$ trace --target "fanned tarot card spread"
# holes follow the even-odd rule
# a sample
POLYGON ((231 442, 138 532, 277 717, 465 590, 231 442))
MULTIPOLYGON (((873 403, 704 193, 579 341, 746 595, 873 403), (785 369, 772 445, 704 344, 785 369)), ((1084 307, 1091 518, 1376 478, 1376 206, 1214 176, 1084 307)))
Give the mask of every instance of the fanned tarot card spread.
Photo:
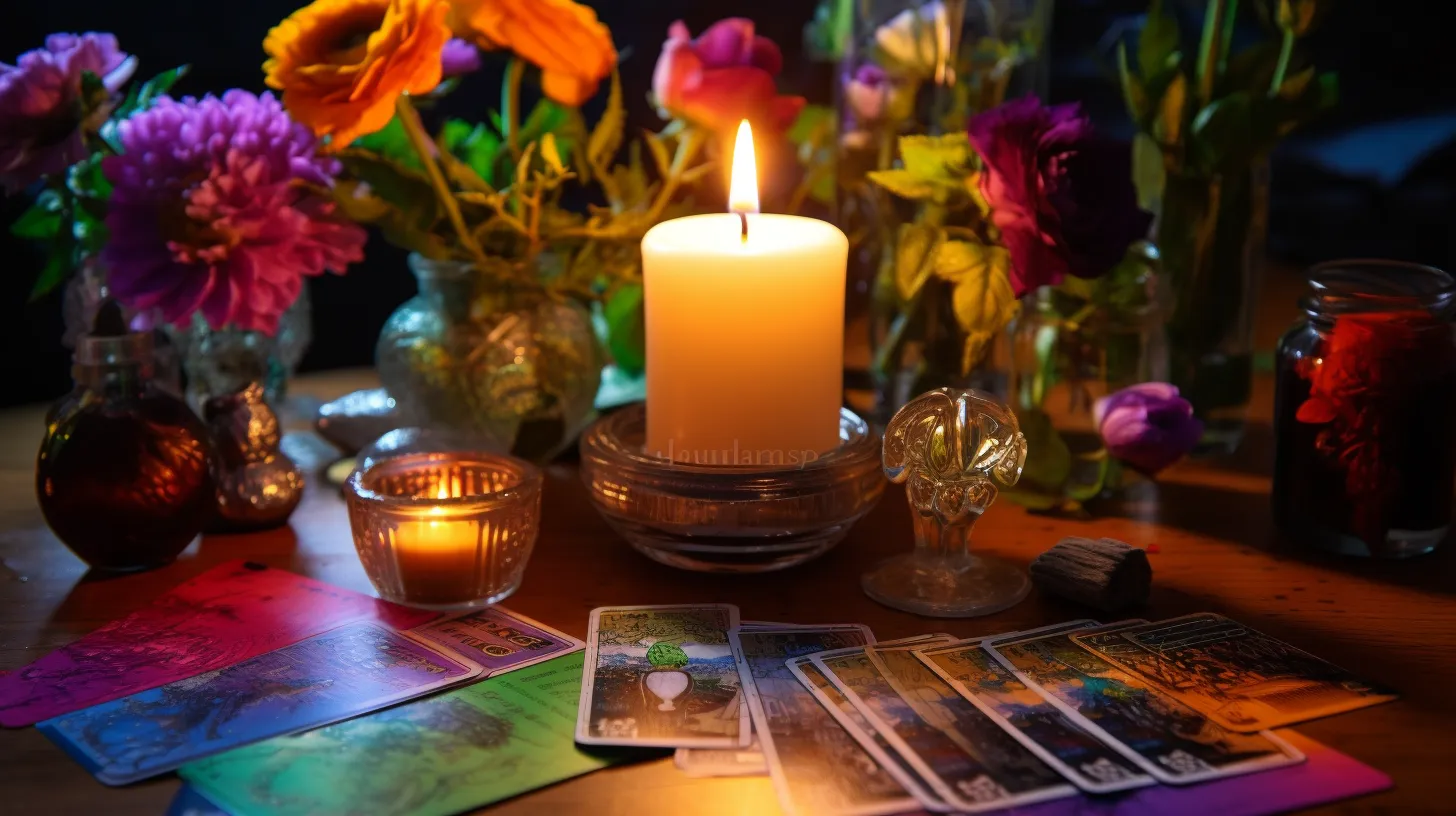
POLYGON ((917 657, 1030 750, 1083 790, 1092 793, 1107 793, 1156 784, 1152 777, 1069 718, 990 656, 977 639, 948 646, 917 650, 917 657))
POLYGON ((503 607, 493 606, 425 624, 414 629, 410 633, 482 665, 486 677, 526 667, 586 647, 584 642, 503 607))
POLYGON ((1248 733, 1357 709, 1398 698, 1394 692, 1363 681, 1343 669, 1295 647, 1219 615, 1203 613, 1138 626, 1107 635, 1094 635, 1075 639, 1077 643, 1118 666, 1152 682, 1227 729, 1248 733))
POLYGON ((574 728, 584 657, 579 651, 464 687, 302 734, 268 740, 183 766, 181 776, 235 816, 312 816, 316 814, 374 814, 378 816, 443 816, 468 811, 629 759, 630 752, 585 753, 574 745, 574 728))
POLYGON ((791 671, 825 708, 874 760, 877 764, 928 810, 942 812, 951 810, 950 806, 936 797, 927 784, 884 737, 824 674, 812 661, 810 656, 791 658, 787 663, 791 671))
POLYGON ((920 807, 920 802, 853 739, 793 674, 785 661, 820 651, 864 644, 874 639, 865 627, 848 625, 813 628, 793 627, 775 630, 735 631, 730 635, 756 730, 768 762, 770 775, 782 809, 790 816, 869 816, 898 813, 920 807))
POLYGON ((355 619, 375 619, 398 629, 407 629, 436 617, 437 613, 411 609, 274 568, 238 561, 222 564, 179 586, 135 612, 0 678, 0 726, 20 727, 221 668, 294 643, 355 619))
POLYGON ((688 776, 698 778, 750 776, 762 776, 768 773, 767 760, 756 738, 749 746, 742 748, 677 748, 674 754, 674 766, 688 776))
POLYGON ((379 709, 478 676, 481 667, 445 655, 377 623, 358 621, 272 652, 217 670, 42 722, 37 728, 107 785, 125 784, 176 769, 182 764, 252 742, 317 727, 379 709))
POLYGON ((824 673, 930 787, 938 799, 960 812, 982 812, 1069 796, 1076 791, 1017 744, 1018 751, 1037 765, 1018 777, 1007 772, 999 779, 992 767, 923 716, 890 683, 883 672, 869 657, 863 647, 822 653, 812 656, 812 663, 824 673))
MULTIPOLYGON (((1228 731, 1172 697, 1077 645, 1066 632, 988 641, 985 646, 997 661, 1078 724, 1162 783, 1186 784, 1295 764, 1303 760, 1303 755, 1269 732, 1247 735, 1228 731)), ((1116 626, 1090 632, 1115 631, 1116 626)))
POLYGON ((728 604, 604 607, 593 610, 589 621, 586 660, 575 738, 582 744, 639 747, 747 747, 753 735, 741 692, 739 677, 728 642, 728 631, 738 625, 738 609, 728 604))

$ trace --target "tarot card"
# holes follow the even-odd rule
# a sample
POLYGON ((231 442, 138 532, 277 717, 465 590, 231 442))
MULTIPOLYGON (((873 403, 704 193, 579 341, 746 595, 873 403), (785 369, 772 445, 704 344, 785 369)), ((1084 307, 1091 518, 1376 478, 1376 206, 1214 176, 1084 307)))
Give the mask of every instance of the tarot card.
POLYGON ((701 748, 677 748, 674 754, 674 766, 689 777, 700 778, 750 776, 762 776, 768 774, 767 760, 756 737, 748 747, 723 749, 701 748))
POLYGON ((820 703, 881 767, 928 810, 940 812, 951 811, 951 806, 938 798, 913 767, 908 764, 878 730, 813 663, 809 655, 788 659, 787 665, 796 678, 818 699, 820 703))
POLYGON ((164 816, 230 816, 191 785, 183 784, 172 799, 164 816))
POLYGON ((785 661, 823 650, 865 644, 874 638, 863 626, 830 626, 811 629, 793 627, 776 630, 734 631, 730 636, 759 739, 769 765, 770 775, 783 810, 790 816, 869 816, 898 813, 918 807, 919 803, 906 789, 851 737, 792 673, 785 661))
POLYGON ((1225 728, 1248 733, 1357 709, 1396 699, 1397 693, 1360 680, 1345 670, 1293 646, 1220 615, 1203 613, 1147 624, 1120 631, 1115 637, 1099 635, 1077 639, 1078 644, 1116 665, 1154 683, 1225 728))
POLYGON ((412 630, 412 634, 467 658, 484 667, 486 677, 532 665, 585 647, 584 642, 503 607, 492 606, 447 619, 431 622, 412 630))
POLYGON ((180 773, 187 781, 236 816, 300 816, 377 813, 417 816, 447 816, 468 811, 631 758, 629 751, 580 751, 572 740, 584 655, 576 652, 447 692, 295 736, 276 738, 183 766, 180 773))
POLYGON ((145 607, 0 678, 0 726, 20 727, 229 666, 308 638, 355 619, 374 619, 403 630, 437 617, 437 613, 414 610, 260 564, 232 561, 214 568, 173 589, 145 607))
POLYGON ((977 760, 995 782, 1019 802, 1034 802, 1074 795, 1076 791, 1062 776, 1016 740, 916 657, 910 647, 889 648, 872 646, 865 649, 866 654, 892 688, 925 721, 938 728, 964 751, 977 760))
POLYGON ((588 628, 586 663, 575 738, 582 744, 645 747, 745 747, 751 739, 751 729, 727 635, 738 623, 738 608, 727 604, 603 607, 592 610, 588 628))
POLYGON ((1074 791, 1042 765, 1052 783, 1049 787, 1014 792, 1007 790, 982 762, 932 723, 925 720, 894 688, 861 647, 816 654, 811 658, 813 663, 884 736, 891 745, 930 787, 937 797, 958 811, 972 813, 998 809, 1070 795, 1074 791))
POLYGON ((274 736, 315 728, 407 700, 480 675, 480 666, 439 653, 424 644, 374 622, 356 621, 298 643, 225 668, 42 722, 37 728, 107 785, 122 785, 175 769, 184 763, 274 736))
POLYGON ((987 642, 984 646, 999 663, 1067 716, 1162 783, 1185 784, 1253 772, 1298 763, 1304 759, 1296 750, 1270 733, 1246 735, 1228 731, 1182 703, 1074 643, 1069 633, 1052 633, 987 642))
POLYGON ((1107 793, 1156 784, 1153 778, 1088 732, 1024 684, 980 647, 981 640, 975 639, 950 645, 916 650, 917 657, 1014 738, 1080 788, 1091 793, 1107 793))

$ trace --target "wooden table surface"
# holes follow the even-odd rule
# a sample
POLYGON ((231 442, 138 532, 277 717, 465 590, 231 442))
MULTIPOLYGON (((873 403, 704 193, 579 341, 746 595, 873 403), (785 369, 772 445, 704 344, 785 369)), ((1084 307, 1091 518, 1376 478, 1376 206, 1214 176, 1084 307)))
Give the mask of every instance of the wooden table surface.
MULTIPOLYGON (((1111 536, 1139 546, 1157 545, 1153 599, 1140 616, 1157 619, 1198 611, 1217 611, 1267 631, 1404 693, 1398 702, 1301 725, 1298 730, 1392 775, 1397 786, 1390 791, 1324 808, 1329 813, 1452 812, 1456 798, 1456 544, 1413 562, 1389 563, 1311 555, 1282 546, 1272 529, 1268 501, 1271 440, 1267 424, 1272 387, 1265 377, 1258 384, 1251 435, 1239 454, 1224 461, 1181 463, 1094 522, 1035 517, 1002 502, 977 527, 975 547, 1022 564, 1066 535, 1111 536)), ((651 562, 614 535, 590 507, 573 462, 548 468, 542 533, 522 587, 507 605, 577 636, 584 636, 588 611, 598 605, 725 602, 738 604, 744 618, 811 623, 862 622, 883 639, 941 630, 964 636, 1026 628, 1087 615, 1087 610, 1037 594, 1002 614, 974 620, 931 620, 881 607, 860 592, 858 577, 878 559, 907 549, 911 543, 908 511, 897 487, 836 549, 815 562, 772 575, 730 576, 685 573, 651 562)), ((209 537, 194 544, 171 567, 124 577, 92 575, 47 531, 33 497, 33 456, 42 433, 41 408, 0 412, 0 670, 16 668, 150 601, 170 588, 222 561, 243 557, 365 592, 372 591, 355 555, 342 502, 336 492, 315 480, 288 527, 262 534, 209 537)), ((778 812, 768 779, 696 780, 680 775, 666 759, 600 771, 505 803, 492 814, 754 814, 778 812)), ((120 789, 104 788, 33 729, 0 732, 0 812, 161 815, 179 785, 173 777, 120 789)), ((368 371, 303 377, 294 389, 305 398, 329 398, 369 383, 368 371)), ((310 466, 322 465, 332 454, 321 440, 304 433, 290 439, 290 451, 310 466)))

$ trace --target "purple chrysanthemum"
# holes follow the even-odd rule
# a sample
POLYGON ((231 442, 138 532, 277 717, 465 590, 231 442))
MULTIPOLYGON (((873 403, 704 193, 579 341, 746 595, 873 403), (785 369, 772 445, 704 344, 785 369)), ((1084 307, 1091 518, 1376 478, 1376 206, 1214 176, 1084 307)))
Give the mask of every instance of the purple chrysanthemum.
POLYGON ((87 155, 83 136, 82 75, 87 71, 99 77, 107 89, 114 92, 124 85, 135 70, 135 60, 119 50, 116 38, 109 33, 51 34, 43 47, 23 53, 13 67, 0 62, 0 186, 9 191, 18 190, 48 174, 58 173, 87 155))
POLYGON ((175 100, 160 96, 151 107, 118 125, 123 154, 104 159, 103 171, 114 186, 107 219, 110 239, 102 254, 113 294, 137 310, 157 308, 165 321, 176 324, 199 310, 210 325, 275 333, 280 315, 298 298, 304 275, 340 272, 362 257, 365 232, 336 213, 334 203, 308 186, 328 186, 339 169, 337 161, 316 154, 316 139, 307 128, 292 121, 272 94, 257 95, 233 89, 219 98, 175 100))

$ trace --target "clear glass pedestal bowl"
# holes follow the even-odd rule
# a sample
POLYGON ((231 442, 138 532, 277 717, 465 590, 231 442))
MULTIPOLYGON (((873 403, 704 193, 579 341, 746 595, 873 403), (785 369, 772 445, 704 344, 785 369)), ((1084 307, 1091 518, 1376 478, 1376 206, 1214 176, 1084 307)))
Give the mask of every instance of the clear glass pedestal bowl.
POLYGON ((887 483, 881 471, 879 438, 863 419, 846 409, 840 412, 840 446, 805 464, 784 466, 686 464, 644 454, 645 406, 638 402, 598 420, 580 439, 581 473, 593 503, 604 519, 638 551, 663 564, 694 571, 732 573, 756 573, 788 568, 820 556, 843 540, 850 528, 878 502, 887 483))

